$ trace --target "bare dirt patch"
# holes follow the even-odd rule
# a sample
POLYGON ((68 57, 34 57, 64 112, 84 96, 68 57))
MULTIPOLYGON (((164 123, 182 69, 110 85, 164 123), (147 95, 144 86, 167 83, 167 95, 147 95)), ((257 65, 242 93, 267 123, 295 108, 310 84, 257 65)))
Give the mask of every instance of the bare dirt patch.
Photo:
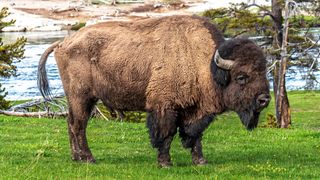
POLYGON ((162 4, 146 4, 131 8, 131 12, 138 12, 136 13, 143 12, 153 12, 162 13, 174 10, 178 10, 185 9, 189 7, 190 6, 182 2, 176 2, 178 3, 162 4))
POLYGON ((61 12, 55 12, 55 10, 51 10, 43 8, 35 8, 37 9, 29 8, 16 8, 14 9, 18 10, 31 14, 43 16, 43 17, 57 20, 68 19, 82 19, 93 18, 98 17, 98 15, 94 16, 95 15, 87 15, 80 11, 75 9, 72 9, 61 12))

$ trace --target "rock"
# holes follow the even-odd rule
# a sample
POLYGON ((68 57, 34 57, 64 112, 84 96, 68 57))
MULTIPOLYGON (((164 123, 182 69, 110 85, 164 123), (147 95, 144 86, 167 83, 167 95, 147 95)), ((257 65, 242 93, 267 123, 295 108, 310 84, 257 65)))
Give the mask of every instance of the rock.
POLYGON ((62 30, 62 26, 54 25, 52 26, 47 26, 37 27, 30 30, 32 31, 61 31, 62 30))

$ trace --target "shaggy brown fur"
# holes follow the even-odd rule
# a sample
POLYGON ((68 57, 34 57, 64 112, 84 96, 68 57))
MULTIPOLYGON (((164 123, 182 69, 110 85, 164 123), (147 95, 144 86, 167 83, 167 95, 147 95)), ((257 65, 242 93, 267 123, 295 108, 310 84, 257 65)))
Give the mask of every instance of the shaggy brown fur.
MULTIPOLYGON (((174 16, 155 19, 146 19, 135 22, 108 22, 87 27, 67 38, 55 48, 55 55, 65 92, 68 99, 70 115, 68 119, 70 140, 74 160, 94 161, 86 141, 85 130, 92 107, 98 99, 102 100, 107 107, 121 111, 127 111, 144 110, 149 112, 147 123, 153 147, 158 148, 158 161, 161 166, 171 165, 169 152, 172 139, 178 128, 184 146, 191 149, 193 163, 198 164, 203 164, 207 161, 203 158, 201 141, 202 133, 212 120, 215 114, 219 114, 228 109, 237 111, 246 127, 255 128, 257 121, 257 115, 268 102, 268 87, 266 77, 266 62, 261 50, 251 41, 244 39, 225 41, 217 28, 206 20, 195 16, 174 16), (236 64, 234 69, 227 71, 219 68, 212 59, 218 46, 222 57, 234 60, 236 64), (262 101, 261 93, 267 102, 262 101), (240 77, 246 75, 245 80, 240 77)), ((46 95, 49 87, 41 82, 46 82, 46 77, 40 71, 39 75, 41 91, 46 95)), ((40 68, 44 66, 46 58, 40 60, 40 68)))

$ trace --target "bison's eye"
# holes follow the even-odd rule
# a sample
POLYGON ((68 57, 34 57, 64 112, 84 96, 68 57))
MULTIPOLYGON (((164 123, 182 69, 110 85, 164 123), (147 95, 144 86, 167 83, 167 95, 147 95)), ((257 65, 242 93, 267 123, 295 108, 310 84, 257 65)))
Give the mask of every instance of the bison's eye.
POLYGON ((235 80, 236 80, 237 83, 241 85, 243 85, 247 83, 248 81, 249 76, 245 74, 241 74, 243 75, 238 75, 235 80))

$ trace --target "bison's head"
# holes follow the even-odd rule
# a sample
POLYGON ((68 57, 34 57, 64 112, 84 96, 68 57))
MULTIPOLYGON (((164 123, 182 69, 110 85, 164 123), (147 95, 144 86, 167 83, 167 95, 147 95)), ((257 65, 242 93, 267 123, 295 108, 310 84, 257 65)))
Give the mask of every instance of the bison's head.
POLYGON ((215 53, 214 60, 212 64, 213 77, 218 84, 223 88, 223 99, 226 107, 237 112, 242 122, 246 127, 248 129, 253 129, 257 126, 260 112, 268 105, 270 100, 269 89, 269 84, 266 75, 266 59, 261 49, 253 42, 247 39, 238 38, 226 41, 221 45, 215 53))

